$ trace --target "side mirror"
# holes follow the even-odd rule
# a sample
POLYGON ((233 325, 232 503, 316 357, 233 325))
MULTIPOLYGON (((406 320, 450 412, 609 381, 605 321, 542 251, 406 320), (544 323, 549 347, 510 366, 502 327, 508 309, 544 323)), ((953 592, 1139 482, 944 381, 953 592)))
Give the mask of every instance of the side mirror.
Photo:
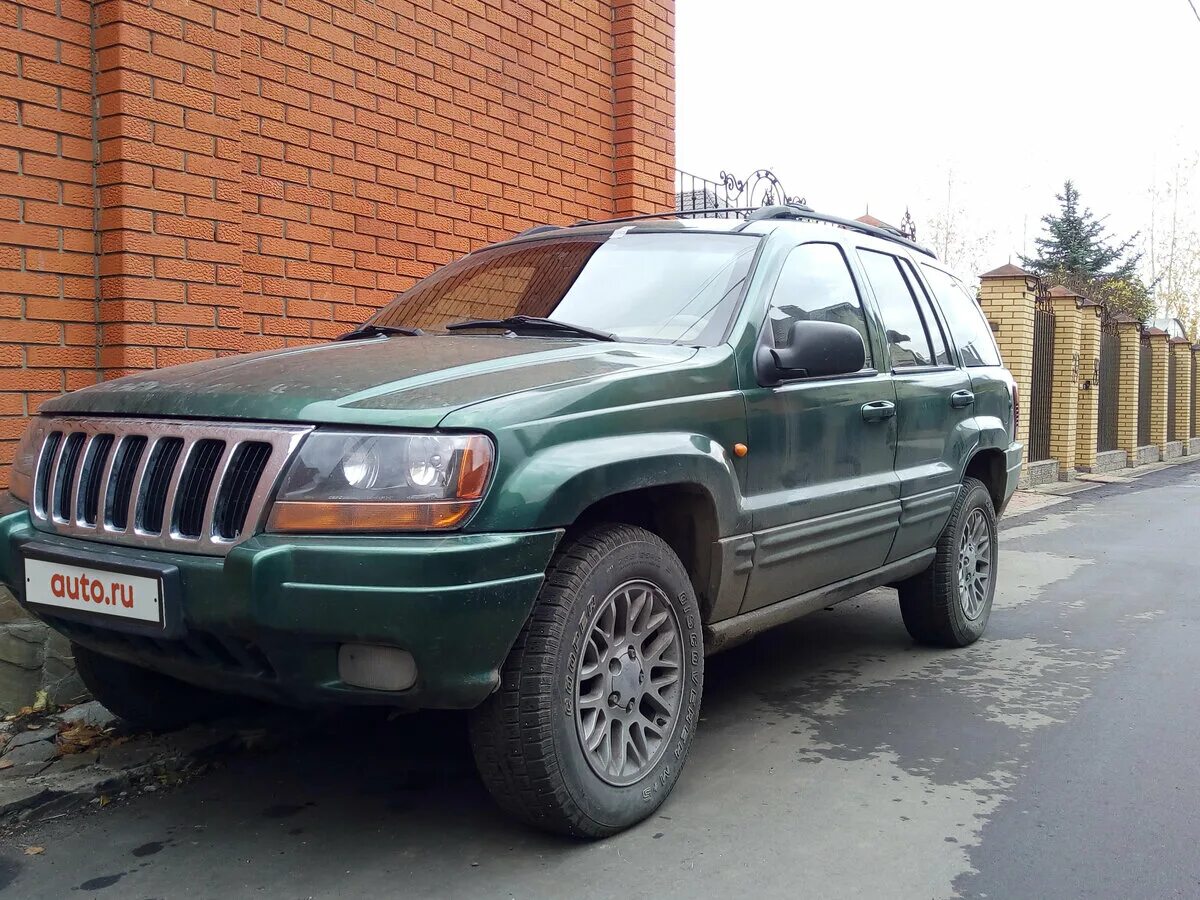
POLYGON ((758 362, 759 373, 765 383, 774 384, 787 377, 829 377, 859 372, 865 364, 865 349, 861 335, 855 328, 841 323, 812 320, 798 320, 791 325, 786 345, 775 348, 764 346, 760 348, 758 362))

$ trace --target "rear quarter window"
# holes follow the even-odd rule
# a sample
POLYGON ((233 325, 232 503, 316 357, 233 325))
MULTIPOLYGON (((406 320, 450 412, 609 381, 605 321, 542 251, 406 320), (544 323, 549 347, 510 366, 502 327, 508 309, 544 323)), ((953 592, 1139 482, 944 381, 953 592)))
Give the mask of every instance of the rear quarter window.
POLYGON ((965 287, 957 278, 937 268, 922 264, 928 283, 933 291, 954 342, 958 346, 964 366, 971 367, 1000 366, 1001 360, 989 324, 978 304, 965 287))

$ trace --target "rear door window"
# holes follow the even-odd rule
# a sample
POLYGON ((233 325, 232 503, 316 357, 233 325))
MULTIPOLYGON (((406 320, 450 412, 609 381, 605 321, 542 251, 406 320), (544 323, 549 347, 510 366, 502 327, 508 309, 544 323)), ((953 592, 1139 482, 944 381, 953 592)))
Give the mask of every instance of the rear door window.
POLYGON ((900 268, 900 260, 892 255, 860 248, 858 252, 878 303, 884 326, 893 369, 933 366, 935 356, 914 296, 900 268))
POLYGON ((970 367, 999 366, 1001 361, 990 326, 974 298, 957 278, 933 266, 922 265, 923 269, 955 343, 959 349, 964 365, 970 367))
POLYGON ((928 293, 921 283, 914 267, 907 259, 901 259, 901 266, 909 282, 910 288, 915 296, 919 310, 932 344, 936 364, 942 366, 953 365, 942 325, 932 306, 928 293))

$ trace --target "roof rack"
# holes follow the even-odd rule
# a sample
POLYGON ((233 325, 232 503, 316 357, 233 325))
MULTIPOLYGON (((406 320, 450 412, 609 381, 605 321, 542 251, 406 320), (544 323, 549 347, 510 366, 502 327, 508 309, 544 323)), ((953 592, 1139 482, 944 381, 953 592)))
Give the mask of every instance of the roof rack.
POLYGON ((936 253, 917 243, 892 226, 876 226, 854 220, 817 212, 798 202, 789 204, 760 207, 716 207, 700 209, 676 210, 640 214, 604 220, 581 220, 567 227, 640 221, 659 218, 706 216, 715 214, 746 213, 746 221, 780 219, 804 220, 833 225, 863 234, 895 242, 935 259, 936 253))
POLYGON ((936 255, 929 249, 919 244, 892 226, 878 226, 827 214, 819 213, 799 204, 788 204, 763 207, 747 215, 747 220, 788 219, 806 220, 832 224, 850 230, 896 242, 936 259, 936 255))

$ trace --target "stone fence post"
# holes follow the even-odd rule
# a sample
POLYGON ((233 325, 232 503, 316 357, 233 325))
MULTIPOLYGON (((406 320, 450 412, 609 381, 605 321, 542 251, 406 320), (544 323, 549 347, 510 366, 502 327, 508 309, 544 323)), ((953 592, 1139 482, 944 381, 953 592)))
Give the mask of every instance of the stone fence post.
POLYGON ((1173 406, 1170 412, 1175 440, 1180 442, 1182 452, 1186 454, 1191 452, 1189 441, 1192 423, 1192 372, 1193 356, 1189 340, 1185 338, 1172 338, 1170 342, 1170 353, 1175 365, 1176 375, 1176 388, 1173 406))
POLYGON ((1138 442, 1140 366, 1140 347, 1141 325, 1137 320, 1127 314, 1119 313, 1113 317, 1120 341, 1119 370, 1118 433, 1118 447, 1126 452, 1130 465, 1136 465, 1138 442))
MULTIPOLYGON (((1192 390, 1191 425, 1188 449, 1188 453, 1200 453, 1200 390, 1192 390)), ((1200 374, 1200 344, 1194 344, 1191 349, 1191 366, 1194 373, 1200 374)))
MULTIPOLYGON (((1158 448, 1161 455, 1165 456, 1168 432, 1169 362, 1169 334, 1160 328, 1146 328, 1144 334, 1148 335, 1150 340, 1152 382, 1150 397, 1150 425, 1149 444, 1158 448)), ((1140 410, 1144 415, 1147 410, 1140 410)))
POLYGON ((1038 279, 1018 266, 1008 264, 981 275, 980 305, 990 323, 1004 362, 1016 381, 1021 409, 1017 438, 1024 447, 1024 458, 1028 460, 1029 420, 1033 365, 1034 317, 1038 279))
POLYGON ((1082 318, 1079 306, 1080 296, 1062 286, 1055 286, 1047 292, 1055 315, 1051 414, 1050 429, 1050 454, 1059 464, 1059 479, 1069 479, 1076 465, 1077 447, 1077 435, 1081 355, 1080 351, 1082 318))
POLYGON ((1081 471, 1094 471, 1097 459, 1100 384, 1099 379, 1099 362, 1101 331, 1101 306, 1085 298, 1080 298, 1080 315, 1079 380, 1075 461, 1074 466, 1081 471))

